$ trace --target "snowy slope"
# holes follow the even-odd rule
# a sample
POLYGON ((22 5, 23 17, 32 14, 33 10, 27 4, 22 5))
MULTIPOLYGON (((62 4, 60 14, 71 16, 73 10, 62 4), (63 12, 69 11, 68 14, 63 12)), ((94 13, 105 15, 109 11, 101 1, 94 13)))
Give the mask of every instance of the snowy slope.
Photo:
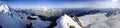
POLYGON ((0 3, 0 12, 8 13, 7 12, 9 11, 9 7, 5 4, 4 3, 0 3))
MULTIPOLYGON (((0 25, 4 28, 24 28, 25 22, 23 19, 22 21, 20 17, 19 14, 16 13, 16 12, 9 8, 7 4, 5 4, 1 3, 0 6, 0 25)), ((25 19, 25 18, 24 17, 24 19, 25 19)))
POLYGON ((107 14, 105 13, 101 13, 88 15, 82 16, 77 18, 79 18, 79 20, 82 20, 85 27, 86 25, 86 28, 120 28, 120 24, 119 26, 120 22, 120 17, 119 19, 120 15, 119 11, 114 12, 117 14, 113 14, 112 16, 108 17, 104 16, 107 14), (118 13, 116 13, 116 12, 117 12, 118 13))
MULTIPOLYGON (((107 13, 103 13, 91 14, 83 16, 78 17, 81 22, 84 27, 85 25, 85 28, 120 28, 120 11, 119 10, 114 12, 112 12, 114 13, 110 15, 112 16, 107 17, 107 15, 106 17, 107 13)), ((73 21, 73 18, 68 16, 69 15, 63 15, 65 16, 61 16, 56 22, 57 22, 57 26, 53 27, 56 28, 69 28, 70 26, 74 26, 76 28, 81 28, 77 23, 73 21)))
POLYGON ((45 28, 49 26, 51 22, 49 21, 45 21, 39 20, 41 19, 37 16, 32 16, 32 18, 37 18, 37 20, 29 20, 25 17, 28 16, 24 13, 17 12, 10 8, 9 8, 7 4, 2 4, 4 3, 0 4, 0 24, 2 27, 3 28, 24 28, 26 24, 30 24, 28 23, 32 22, 33 28, 45 28))
POLYGON ((0 4, 0 26, 2 26, 2 28, 23 28, 27 25, 25 24, 30 24, 28 23, 32 22, 33 28, 47 28, 50 24, 52 22, 48 21, 44 21, 40 20, 41 19, 37 16, 32 16, 32 18, 37 18, 37 20, 28 20, 26 17, 28 16, 24 13, 17 12, 10 8, 9 8, 7 4, 0 4))
POLYGON ((54 27, 57 28, 70 28, 70 26, 73 26, 75 28, 81 28, 78 24, 77 22, 73 21, 73 19, 67 15, 63 15, 65 16, 61 16, 56 22, 57 22, 57 26, 54 27))
MULTIPOLYGON (((120 28, 120 11, 114 10, 108 10, 110 9, 106 10, 100 10, 102 11, 96 10, 89 10, 87 9, 83 10, 85 9, 81 10, 77 10, 77 9, 73 11, 71 10, 65 10, 67 11, 63 10, 61 10, 57 9, 59 10, 49 9, 41 10, 37 11, 38 9, 34 11, 31 10, 31 12, 27 11, 30 13, 36 12, 37 14, 39 11, 40 14, 38 15, 45 15, 49 17, 50 16, 56 15, 56 16, 60 14, 60 15, 64 14, 64 16, 62 16, 58 19, 57 19, 56 23, 57 21, 57 25, 53 28, 71 28, 69 27, 77 28, 81 28, 80 24, 79 26, 78 23, 73 20, 75 18, 68 16, 69 15, 70 15, 70 14, 74 12, 79 14, 75 14, 81 16, 79 17, 78 17, 83 26, 85 26, 87 28, 120 28), (91 13, 95 13, 96 14, 91 14, 91 13), (65 14, 69 14, 68 15, 67 15, 65 14)), ((28 16, 24 13, 17 12, 10 8, 7 4, 1 3, 0 4, 0 26, 2 26, 4 28, 24 28, 27 23, 28 25, 31 21, 32 23, 33 28, 46 28, 52 23, 50 21, 46 21, 40 20, 41 18, 37 16, 30 16, 33 18, 38 18, 35 20, 28 20, 26 17, 28 16)))
POLYGON ((78 16, 79 20, 82 20, 83 21, 85 26, 86 26, 97 21, 104 21, 108 19, 105 15, 107 13, 101 13, 99 14, 92 14, 94 15, 90 14, 92 15, 87 15, 79 17, 78 16))

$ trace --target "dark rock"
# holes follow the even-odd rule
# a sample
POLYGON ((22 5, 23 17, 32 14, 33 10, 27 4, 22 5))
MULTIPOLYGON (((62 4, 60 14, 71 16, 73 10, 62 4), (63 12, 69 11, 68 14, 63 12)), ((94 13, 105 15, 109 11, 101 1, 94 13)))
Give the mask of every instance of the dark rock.
POLYGON ((57 25, 56 21, 52 21, 52 23, 46 28, 53 28, 57 25))
POLYGON ((33 28, 32 23, 28 24, 26 24, 25 28, 33 28))
POLYGON ((73 26, 69 26, 69 28, 76 28, 73 26))
POLYGON ((30 20, 36 20, 38 18, 33 18, 30 16, 28 16, 27 19, 30 20))
POLYGON ((1 24, 0 27, 1 28, 2 28, 1 24))

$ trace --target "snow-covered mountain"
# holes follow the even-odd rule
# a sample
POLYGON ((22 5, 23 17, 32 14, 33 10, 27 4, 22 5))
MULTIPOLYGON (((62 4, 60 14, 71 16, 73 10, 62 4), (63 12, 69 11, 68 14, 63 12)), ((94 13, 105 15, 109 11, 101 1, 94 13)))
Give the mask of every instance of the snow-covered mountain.
MULTIPOLYGON (((120 20, 119 22, 120 18, 119 19, 120 15, 120 11, 115 11, 114 14, 110 15, 112 16, 107 17, 106 14, 108 13, 100 13, 87 15, 78 17, 80 21, 85 28, 119 28, 120 26, 119 27, 120 20)), ((70 28, 71 25, 73 27, 71 28, 75 27, 73 28, 82 28, 78 25, 79 24, 72 19, 75 19, 67 15, 63 15, 65 16, 61 16, 58 20, 57 18, 57 22, 56 20, 57 24, 54 28, 70 28)))
POLYGON ((2 27, 3 28, 24 28, 25 22, 24 20, 27 19, 25 18, 22 20, 17 12, 16 12, 8 7, 8 5, 3 3, 0 3, 0 24, 2 27))
POLYGON ((17 12, 11 8, 6 4, 5 3, 3 4, 4 3, 0 4, 0 27, 5 28, 25 28, 26 24, 32 23, 33 28, 47 28, 50 24, 52 22, 48 21, 44 21, 40 20, 41 19, 37 17, 39 16, 31 16, 32 18, 36 18, 36 20, 28 20, 27 15, 25 13, 17 12))
POLYGON ((7 13, 9 10, 9 8, 6 4, 2 3, 0 5, 0 11, 4 13, 7 13))
POLYGON ((113 12, 117 14, 111 14, 113 15, 109 17, 105 16, 107 14, 105 13, 101 13, 88 15, 83 16, 79 17, 78 16, 79 20, 83 21, 83 25, 84 24, 86 28, 119 28, 120 26, 119 25, 119 21, 120 17, 119 19, 120 13, 119 14, 120 11, 115 11, 117 12, 113 12))
POLYGON ((120 28, 119 23, 120 23, 119 19, 120 20, 119 16, 120 18, 120 10, 119 12, 120 9, 114 9, 110 8, 104 9, 96 9, 84 8, 78 9, 80 8, 74 9, 64 9, 66 8, 58 9, 44 9, 46 8, 40 9, 29 9, 31 10, 23 9, 22 10, 10 8, 7 4, 3 3, 0 3, 0 26, 3 28, 25 28, 26 24, 31 24, 32 26, 32 28, 120 28), (77 17, 75 18, 73 15, 72 17, 72 13, 76 14, 77 17), (32 19, 29 19, 30 17, 32 19), (78 20, 75 19, 78 18, 78 20), (82 23, 81 24, 81 25, 78 24, 82 23), (33 19, 35 20, 30 20, 33 19), (29 18, 28 17, 29 15, 29 18), (79 22, 81 23, 78 23, 79 22))
POLYGON ((103 13, 107 13, 105 16, 109 17, 110 16, 113 14, 115 13, 113 12, 120 10, 119 8, 50 8, 45 11, 44 10, 43 12, 44 8, 40 8, 36 9, 19 9, 18 11, 22 10, 20 11, 31 15, 36 15, 40 17, 38 18, 42 18, 40 19, 46 21, 47 20, 48 21, 55 20, 62 16, 62 15, 66 14, 70 16, 73 16, 70 14, 74 13, 76 14, 76 16, 80 17, 78 16, 82 16, 92 14, 103 13))
POLYGON ((69 15, 65 15, 63 16, 62 16, 58 19, 57 19, 56 23, 57 21, 57 26, 54 27, 56 28, 81 28, 79 24, 78 26, 78 23, 73 20, 74 19, 68 16, 69 15))

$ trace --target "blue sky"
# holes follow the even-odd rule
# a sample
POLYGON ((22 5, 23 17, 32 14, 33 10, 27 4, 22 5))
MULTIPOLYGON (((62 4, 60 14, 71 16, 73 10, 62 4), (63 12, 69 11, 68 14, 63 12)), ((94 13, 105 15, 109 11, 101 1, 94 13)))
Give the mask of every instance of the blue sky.
POLYGON ((120 0, 0 0, 8 4, 10 7, 15 8, 40 8, 44 7, 53 8, 76 8, 89 7, 99 7, 97 8, 102 7, 106 8, 109 7, 119 7, 120 5, 120 0))

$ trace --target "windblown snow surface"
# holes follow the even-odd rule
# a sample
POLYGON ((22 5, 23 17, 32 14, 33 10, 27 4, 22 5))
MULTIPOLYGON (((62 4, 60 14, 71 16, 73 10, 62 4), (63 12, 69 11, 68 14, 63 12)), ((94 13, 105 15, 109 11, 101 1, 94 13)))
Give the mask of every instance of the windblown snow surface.
POLYGON ((111 17, 106 17, 105 14, 107 13, 101 13, 103 14, 98 14, 90 15, 86 15, 81 17, 77 17, 80 19, 78 20, 81 20, 85 27, 88 28, 120 28, 119 24, 120 22, 119 23, 120 17, 120 13, 118 13, 115 15, 109 16, 111 17))
MULTIPOLYGON (((25 25, 30 23, 31 21, 32 23, 33 28, 48 28, 48 25, 49 27, 52 22, 50 21, 45 21, 41 20, 41 18, 37 16, 30 16, 33 18, 38 18, 35 20, 29 20, 26 18, 28 15, 24 13, 18 12, 17 12, 11 8, 6 4, 2 3, 0 3, 0 26, 3 28, 25 28, 25 25)), ((88 14, 80 16, 77 17, 83 26, 83 27, 88 28, 120 28, 120 11, 119 10, 112 13, 104 13, 88 14), (109 16, 108 14, 109 14, 111 15, 109 16)), ((61 16, 55 21, 56 23, 58 24, 53 27, 54 28, 82 28, 80 24, 79 26, 78 23, 73 20, 74 18, 66 14, 65 14, 61 16)), ((84 13, 90 12, 91 11, 88 11, 84 13)), ((85 11, 84 9, 83 11, 85 11)), ((68 12, 67 10, 66 12, 68 12)))

